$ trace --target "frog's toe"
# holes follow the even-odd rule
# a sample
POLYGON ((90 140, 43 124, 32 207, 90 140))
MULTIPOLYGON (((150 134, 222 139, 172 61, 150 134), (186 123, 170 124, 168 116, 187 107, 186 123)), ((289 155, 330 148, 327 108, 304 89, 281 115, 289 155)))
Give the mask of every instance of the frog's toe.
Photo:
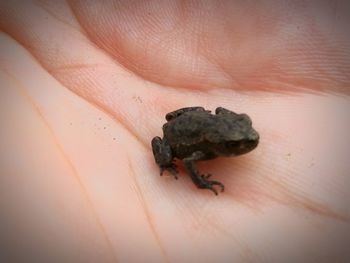
POLYGON ((218 195, 218 193, 214 186, 218 186, 220 187, 220 191, 223 192, 224 190, 224 185, 221 183, 217 181, 207 181, 208 185, 207 183, 207 189, 208 189, 214 192, 215 195, 218 195))
POLYGON ((178 173, 177 166, 176 164, 172 163, 171 165, 167 166, 162 166, 160 169, 160 175, 162 176, 164 171, 166 170, 172 174, 175 178, 176 179, 178 179, 177 174, 178 173))
POLYGON ((220 187, 221 188, 221 192, 225 191, 224 190, 224 186, 221 182, 215 181, 210 181, 211 186, 216 185, 220 187))
POLYGON ((200 176, 204 179, 207 179, 211 177, 213 175, 211 174, 207 173, 209 174, 204 174, 200 176))
POLYGON ((174 167, 168 168, 168 171, 173 175, 176 180, 178 179, 177 172, 178 174, 178 169, 177 171, 175 164, 174 167))
POLYGON ((216 195, 218 195, 218 193, 216 189, 212 187, 211 187, 206 188, 211 191, 216 195))

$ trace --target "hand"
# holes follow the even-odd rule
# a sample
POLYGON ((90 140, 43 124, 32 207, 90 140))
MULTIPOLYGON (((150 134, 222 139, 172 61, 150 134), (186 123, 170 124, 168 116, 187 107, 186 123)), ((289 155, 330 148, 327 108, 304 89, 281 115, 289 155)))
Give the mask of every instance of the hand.
POLYGON ((349 159, 350 55, 347 15, 349 10, 345 3, 327 1, 283 2, 208 1, 198 2, 194 1, 159 3, 144 1, 119 1, 115 3, 42 1, 14 4, 3 0, 0 6, 1 119, 0 198, 2 256, 48 262, 58 259, 63 262, 339 262, 349 258, 350 224, 349 159), (165 113, 186 106, 201 106, 213 110, 218 106, 249 114, 261 137, 259 147, 249 154, 235 158, 218 159, 200 164, 201 172, 214 174, 212 178, 225 184, 225 192, 218 195, 196 188, 180 166, 179 181, 170 176, 160 177, 149 143, 154 136, 160 136, 165 113))

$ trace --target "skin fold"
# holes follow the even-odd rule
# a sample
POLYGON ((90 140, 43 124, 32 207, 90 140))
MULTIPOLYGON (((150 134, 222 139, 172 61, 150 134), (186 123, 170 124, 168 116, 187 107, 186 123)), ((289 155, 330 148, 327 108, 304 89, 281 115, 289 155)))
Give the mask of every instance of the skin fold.
POLYGON ((350 162, 350 118, 350 63, 349 4, 344 1, 90 1, 1 1, 0 6, 0 241, 0 261, 69 262, 340 262, 350 258, 348 247, 350 240, 350 162), (225 184, 225 192, 217 196, 209 191, 198 191, 179 164, 179 181, 170 176, 159 178, 159 168, 154 162, 150 141, 161 132, 165 114, 176 109, 198 105, 212 111, 219 106, 250 116, 260 136, 259 146, 248 154, 232 158, 220 158, 207 162, 198 162, 199 169, 215 175, 215 179, 225 184))

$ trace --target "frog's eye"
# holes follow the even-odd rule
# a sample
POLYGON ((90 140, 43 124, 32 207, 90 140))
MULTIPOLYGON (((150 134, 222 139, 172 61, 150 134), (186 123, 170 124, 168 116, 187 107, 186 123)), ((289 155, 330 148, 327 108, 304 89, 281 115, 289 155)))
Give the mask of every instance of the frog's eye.
POLYGON ((252 125, 252 122, 250 118, 247 114, 240 114, 239 119, 239 120, 248 124, 248 125, 252 125))
POLYGON ((227 143, 225 144, 227 148, 235 148, 239 146, 239 142, 235 141, 227 141, 229 142, 225 142, 227 143))

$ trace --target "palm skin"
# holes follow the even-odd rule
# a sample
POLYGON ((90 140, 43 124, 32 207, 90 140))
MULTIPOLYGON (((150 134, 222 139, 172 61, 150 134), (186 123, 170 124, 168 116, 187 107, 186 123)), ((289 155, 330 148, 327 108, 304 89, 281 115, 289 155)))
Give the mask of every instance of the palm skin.
POLYGON ((64 262, 337 262, 350 258, 347 245, 350 240, 349 176, 350 166, 348 159, 350 149, 349 128, 350 44, 346 31, 348 7, 328 1, 282 2, 277 6, 274 1, 257 4, 236 1, 170 2, 123 1, 111 2, 47 1, 12 3, 4 1, 0 4, 1 119, 0 198, 2 257, 64 262), (249 114, 260 137, 259 147, 250 153, 236 158, 223 158, 201 163, 199 168, 225 184, 225 192, 216 197, 209 191, 198 190, 180 166, 179 181, 170 176, 161 177, 152 155, 150 141, 156 135, 160 136, 165 113, 185 106, 201 106, 213 110, 218 106, 249 114))

